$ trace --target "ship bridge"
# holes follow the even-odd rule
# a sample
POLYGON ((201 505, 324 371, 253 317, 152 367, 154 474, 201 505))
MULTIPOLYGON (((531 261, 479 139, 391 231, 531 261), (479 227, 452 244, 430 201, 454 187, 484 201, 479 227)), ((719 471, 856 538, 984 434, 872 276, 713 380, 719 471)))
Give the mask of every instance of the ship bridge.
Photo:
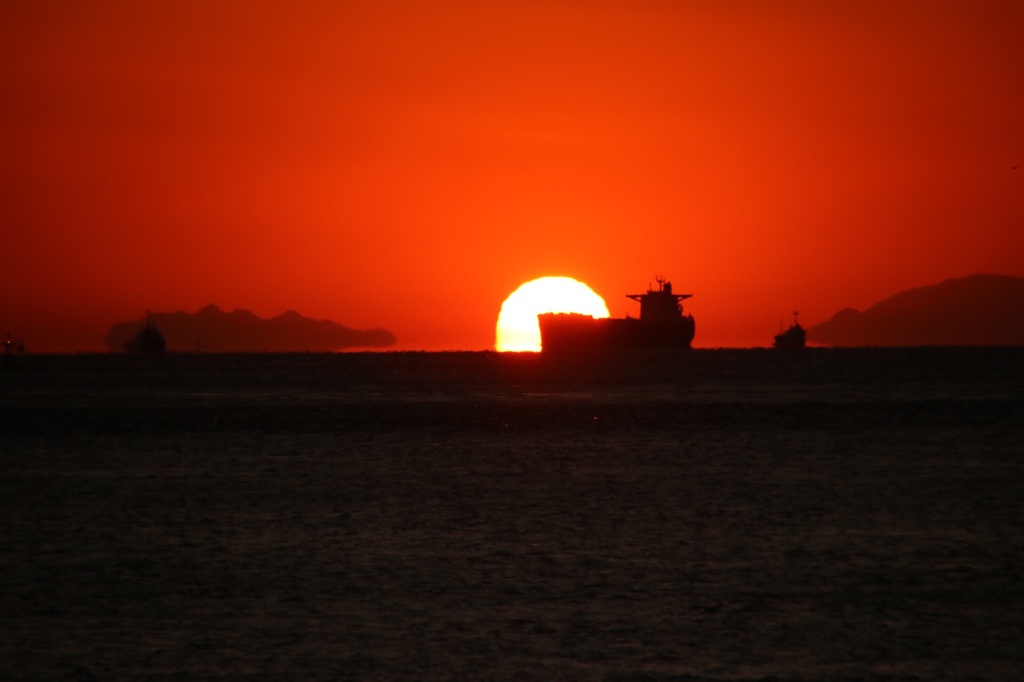
POLYGON ((676 294, 672 292, 672 283, 657 277, 658 289, 656 290, 649 288, 645 294, 626 294, 627 298, 641 302, 640 320, 656 322, 663 321, 667 322, 679 320, 682 316, 683 308, 681 302, 686 299, 692 297, 692 294, 676 294))

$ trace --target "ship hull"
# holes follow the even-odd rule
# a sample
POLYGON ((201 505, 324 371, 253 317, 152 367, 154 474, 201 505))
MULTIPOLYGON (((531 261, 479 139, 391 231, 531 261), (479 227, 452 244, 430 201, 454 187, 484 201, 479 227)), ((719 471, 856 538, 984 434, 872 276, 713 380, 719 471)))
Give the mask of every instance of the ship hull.
POLYGON ((542 352, 557 353, 607 351, 627 351, 641 349, 689 349, 695 334, 695 325, 692 316, 683 316, 677 319, 653 322, 629 318, 594 318, 585 315, 547 313, 538 316, 541 335, 542 352))

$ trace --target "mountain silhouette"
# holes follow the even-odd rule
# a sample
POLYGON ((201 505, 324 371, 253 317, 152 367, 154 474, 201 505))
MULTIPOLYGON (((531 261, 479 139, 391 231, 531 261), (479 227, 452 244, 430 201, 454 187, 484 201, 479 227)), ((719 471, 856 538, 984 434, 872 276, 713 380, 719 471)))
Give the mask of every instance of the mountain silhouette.
POLYGON ((262 352, 333 351, 351 348, 379 348, 393 345, 395 341, 393 334, 385 329, 353 330, 328 320, 315 320, 291 311, 269 319, 263 319, 246 310, 238 309, 229 314, 211 303, 193 314, 183 312, 150 314, 147 318, 119 323, 112 326, 104 342, 111 351, 123 351, 125 343, 132 339, 149 319, 162 333, 166 340, 168 351, 262 352))
POLYGON ((938 284, 904 291, 881 301, 862 312, 849 308, 839 311, 829 321, 807 328, 807 342, 833 346, 1000 345, 1024 345, 1024 278, 989 274, 976 274, 963 278, 947 280, 938 284))

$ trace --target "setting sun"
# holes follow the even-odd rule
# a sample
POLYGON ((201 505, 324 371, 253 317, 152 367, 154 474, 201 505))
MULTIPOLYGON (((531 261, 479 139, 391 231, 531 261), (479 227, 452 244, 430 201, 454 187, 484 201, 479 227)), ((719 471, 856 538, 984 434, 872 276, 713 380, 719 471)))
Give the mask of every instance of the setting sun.
POLYGON ((536 352, 541 350, 541 339, 537 316, 543 313, 578 313, 600 318, 609 317, 609 311, 603 299, 585 284, 569 277, 549 276, 526 282, 516 289, 503 303, 498 318, 496 332, 496 349, 500 351, 529 351, 536 352))

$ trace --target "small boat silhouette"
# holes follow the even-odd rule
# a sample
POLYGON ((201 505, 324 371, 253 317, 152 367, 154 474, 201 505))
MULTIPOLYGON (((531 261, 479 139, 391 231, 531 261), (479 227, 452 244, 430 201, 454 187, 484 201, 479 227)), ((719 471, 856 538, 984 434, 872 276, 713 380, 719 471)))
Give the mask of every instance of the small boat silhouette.
POLYGON ((780 321, 780 333, 774 337, 774 347, 780 349, 801 349, 805 347, 806 339, 806 330, 797 322, 798 312, 794 310, 794 317, 792 325, 788 328, 783 330, 780 321))
POLYGON ((152 321, 152 315, 147 312, 147 319, 146 323, 135 336, 124 344, 124 350, 129 353, 133 353, 146 355, 161 354, 166 351, 166 341, 163 335, 152 321))

